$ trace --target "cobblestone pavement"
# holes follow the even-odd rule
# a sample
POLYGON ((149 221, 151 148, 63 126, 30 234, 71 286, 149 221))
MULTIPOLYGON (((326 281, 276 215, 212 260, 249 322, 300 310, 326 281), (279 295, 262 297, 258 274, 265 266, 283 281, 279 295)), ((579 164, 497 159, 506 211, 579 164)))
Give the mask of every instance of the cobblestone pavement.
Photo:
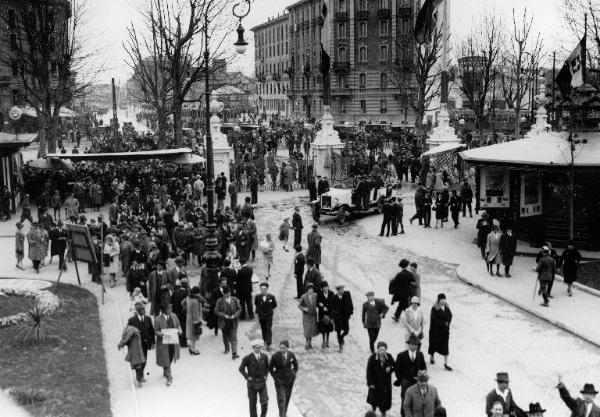
MULTIPOLYGON (((425 339, 422 348, 426 353, 429 312, 438 293, 444 292, 454 315, 450 343, 452 372, 443 371, 442 358, 438 357, 436 365, 429 365, 432 385, 437 387, 443 403, 451 416, 474 417, 484 415, 484 396, 495 386, 494 378, 497 371, 509 371, 516 401, 523 408, 527 408, 529 402, 541 402, 550 417, 562 415, 567 412, 555 389, 557 375, 561 374, 573 393, 577 393, 584 382, 600 382, 593 378, 600 374, 600 350, 496 298, 462 283, 455 278, 456 266, 398 248, 363 231, 360 219, 343 227, 325 219, 319 229, 323 236, 323 262, 321 270, 331 286, 343 281, 353 296, 355 310, 344 354, 338 353, 335 333, 331 334, 329 351, 320 350, 320 336, 313 340, 316 350, 304 352, 300 312, 294 299, 295 285, 292 269, 293 252, 284 252, 277 243, 271 290, 279 300, 274 322, 274 341, 288 338, 301 363, 293 399, 304 415, 321 417, 358 416, 367 409, 366 396, 365 366, 369 355, 367 335, 360 322, 360 313, 365 291, 373 289, 378 297, 391 300, 387 293, 388 282, 398 270, 397 264, 402 257, 418 262, 422 278, 422 305, 426 318, 425 339)), ((277 203, 263 206, 256 212, 260 239, 269 231, 276 238, 279 225, 284 217, 291 217, 294 205, 307 199, 287 198, 277 203)), ((388 351, 394 355, 405 349, 403 329, 391 320, 392 308, 380 332, 380 339, 388 342, 388 351)), ((312 223, 308 207, 303 205, 302 213, 304 222, 303 246, 312 223)), ((400 415, 400 391, 394 389, 392 409, 388 415, 395 417, 400 415)), ((410 239, 409 234, 398 238, 410 239)))

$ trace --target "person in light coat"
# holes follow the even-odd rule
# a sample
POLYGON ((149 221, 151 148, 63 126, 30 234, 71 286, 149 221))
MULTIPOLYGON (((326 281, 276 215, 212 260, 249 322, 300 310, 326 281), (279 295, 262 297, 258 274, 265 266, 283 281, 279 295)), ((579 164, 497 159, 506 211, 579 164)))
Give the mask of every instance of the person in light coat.
POLYGON ((428 380, 429 378, 426 370, 419 370, 417 376, 417 384, 413 385, 407 389, 403 403, 404 417, 434 417, 435 410, 441 406, 441 401, 438 395, 436 388, 428 384, 428 380))
POLYGON ((161 305, 161 313, 154 319, 154 327, 156 338, 156 365, 163 368, 163 375, 166 379, 166 385, 170 386, 173 380, 172 376, 171 367, 172 363, 177 361, 180 356, 180 349, 178 343, 172 344, 167 344, 163 343, 163 331, 166 329, 177 329, 177 334, 182 334, 182 333, 177 316, 171 311, 171 305, 167 303, 161 305))
POLYGON ((416 336, 419 340, 423 340, 424 334, 423 330, 424 328, 424 315, 423 311, 420 307, 420 299, 414 295, 411 299, 411 305, 406 309, 402 315, 402 321, 404 326, 406 330, 405 335, 405 340, 407 343, 411 335, 416 336))
POLYGON ((119 243, 116 240, 112 235, 107 235, 106 238, 104 247, 103 252, 105 256, 108 256, 109 262, 108 266, 108 270, 110 278, 110 284, 113 288, 116 284, 116 276, 120 271, 119 261, 120 249, 119 243))
POLYGON ((499 224, 497 222, 493 222, 492 231, 488 234, 486 244, 486 258, 488 265, 488 271, 493 277, 493 265, 496 265, 496 276, 501 277, 502 275, 499 270, 502 263, 502 258, 500 248, 500 242, 502 235, 499 228, 499 224))

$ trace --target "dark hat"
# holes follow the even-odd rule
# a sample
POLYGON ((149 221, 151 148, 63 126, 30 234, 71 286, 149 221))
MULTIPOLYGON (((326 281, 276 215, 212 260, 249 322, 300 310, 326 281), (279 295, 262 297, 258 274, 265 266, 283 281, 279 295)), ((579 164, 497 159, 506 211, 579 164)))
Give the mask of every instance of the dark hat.
POLYGON ((309 283, 306 285, 307 289, 310 288, 314 288, 314 284, 313 283, 309 283))
POLYGON ((316 224, 313 224, 312 227, 313 229, 317 229, 318 228, 318 224, 314 223, 316 224))
POLYGON ((184 263, 184 261, 183 257, 179 256, 178 255, 175 259, 175 263, 177 264, 182 263, 184 263))
POLYGON ((418 337, 413 334, 412 336, 411 334, 407 342, 408 345, 421 345, 421 343, 418 337))
POLYGON ((507 372, 498 372, 496 377, 496 381, 499 382, 509 382, 509 376, 507 372))
POLYGON ((590 383, 586 383, 583 388, 580 392, 583 394, 590 394, 594 395, 598 394, 598 391, 596 391, 594 385, 590 383))
POLYGON ((369 296, 374 296, 374 291, 367 291, 365 295, 368 297, 369 296))
POLYGON ((402 259, 399 263, 399 265, 401 268, 405 268, 409 266, 410 262, 406 259, 402 259))
POLYGON ((281 340, 279 344, 279 345, 283 345, 287 347, 288 349, 290 345, 290 344, 288 340, 281 340))
POLYGON ((340 284, 342 283, 335 285, 335 289, 337 290, 345 288, 345 284, 340 284))
POLYGON ((167 266, 166 265, 165 261, 161 259, 160 259, 156 261, 156 265, 161 265, 163 267, 167 266))
POLYGON ((230 287, 226 285, 227 286, 223 286, 222 288, 222 292, 225 294, 226 293, 230 293, 231 291, 230 287))
POLYGON ((261 283, 260 283, 259 287, 267 286, 266 287, 268 288, 269 287, 269 283, 267 282, 263 282, 261 283))
POLYGON ((163 221, 159 221, 157 224, 157 227, 166 227, 166 225, 163 221))
POLYGON ((529 410, 526 414, 544 413, 546 410, 542 408, 539 402, 535 403, 530 403, 529 406, 529 410))
POLYGON ((429 377, 426 370, 419 370, 416 377, 414 378, 419 382, 427 382, 429 378, 429 377))
POLYGON ((185 287, 187 287, 189 285, 189 281, 188 278, 184 277, 180 280, 180 286, 185 287))

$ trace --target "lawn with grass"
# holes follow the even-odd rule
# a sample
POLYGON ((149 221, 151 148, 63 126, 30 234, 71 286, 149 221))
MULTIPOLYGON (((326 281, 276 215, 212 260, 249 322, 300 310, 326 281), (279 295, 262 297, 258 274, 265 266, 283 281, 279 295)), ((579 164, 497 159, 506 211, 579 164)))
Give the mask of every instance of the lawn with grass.
POLYGON ((19 313, 24 310, 27 304, 31 299, 24 298, 11 295, 4 295, 0 294, 0 318, 14 315, 19 313))
POLYGON ((49 326, 46 331, 47 339, 44 343, 38 344, 23 341, 18 335, 18 328, 14 326, 0 329, 0 388, 12 390, 14 398, 34 416, 82 416, 107 417, 111 416, 107 371, 102 341, 101 327, 97 303, 94 295, 83 288, 63 284, 49 289, 60 298, 61 307, 50 316, 49 326))

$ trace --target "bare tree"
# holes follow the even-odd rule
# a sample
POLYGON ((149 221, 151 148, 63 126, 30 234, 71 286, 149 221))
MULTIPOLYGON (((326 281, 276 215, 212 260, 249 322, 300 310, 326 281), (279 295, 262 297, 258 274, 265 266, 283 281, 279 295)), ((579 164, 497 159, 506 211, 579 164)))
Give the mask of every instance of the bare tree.
POLYGON ((525 8, 520 22, 517 21, 514 8, 512 17, 513 28, 506 41, 502 56, 503 64, 500 78, 504 97, 508 107, 515 112, 515 137, 520 139, 520 120, 523 109, 523 100, 528 92, 528 86, 530 86, 537 75, 537 71, 543 47, 539 32, 535 38, 531 34, 533 16, 529 19, 525 8))
POLYGON ((442 50, 442 32, 438 26, 433 32, 430 44, 419 44, 414 41, 408 44, 397 43, 400 54, 390 66, 391 80, 394 86, 400 90, 416 114, 415 121, 416 131, 422 133, 423 118, 434 99, 440 96, 441 88, 441 67, 438 63, 440 59, 442 50))
POLYGON ((459 69, 461 79, 460 88, 461 92, 469 104, 475 115, 480 136, 483 137, 483 132, 487 125, 490 106, 486 108, 486 103, 496 76, 496 67, 503 43, 503 37, 500 22, 495 16, 491 15, 485 18, 479 26, 474 29, 468 37, 464 39, 457 49, 458 54, 457 60, 464 59, 468 60, 459 69))
POLYGON ((39 126, 39 158, 49 153, 55 153, 60 119, 60 109, 74 98, 82 94, 91 85, 100 69, 92 69, 86 66, 92 53, 86 53, 83 44, 82 30, 87 12, 87 0, 38 0, 36 1, 19 2, 14 15, 9 15, 5 20, 10 32, 10 48, 3 49, 0 53, 0 62, 12 69, 13 75, 18 80, 17 84, 22 94, 20 99, 36 110, 39 126), (86 72, 86 82, 77 82, 77 75, 86 72))
POLYGON ((129 39, 124 46, 129 57, 128 63, 134 72, 134 78, 141 90, 144 97, 143 101, 155 107, 160 118, 166 118, 165 111, 173 115, 174 135, 176 146, 182 145, 182 107, 192 86, 204 77, 204 37, 209 36, 212 59, 224 57, 222 45, 226 38, 223 31, 223 20, 220 16, 228 4, 227 0, 176 0, 172 2, 157 0, 150 0, 142 14, 149 34, 144 36, 132 25, 129 29, 129 39), (140 67, 145 67, 145 71, 139 71, 140 67))

